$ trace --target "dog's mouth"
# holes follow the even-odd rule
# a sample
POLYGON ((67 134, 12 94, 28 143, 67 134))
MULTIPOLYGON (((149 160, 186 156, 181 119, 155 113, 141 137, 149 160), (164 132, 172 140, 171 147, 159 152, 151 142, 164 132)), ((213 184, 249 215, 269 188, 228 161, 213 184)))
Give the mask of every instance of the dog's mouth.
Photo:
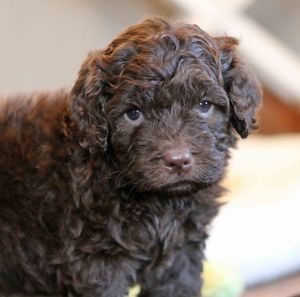
POLYGON ((189 195, 198 191, 199 190, 199 186, 196 183, 187 181, 179 181, 181 182, 172 183, 162 187, 159 190, 160 193, 170 196, 178 196, 180 197, 189 195))

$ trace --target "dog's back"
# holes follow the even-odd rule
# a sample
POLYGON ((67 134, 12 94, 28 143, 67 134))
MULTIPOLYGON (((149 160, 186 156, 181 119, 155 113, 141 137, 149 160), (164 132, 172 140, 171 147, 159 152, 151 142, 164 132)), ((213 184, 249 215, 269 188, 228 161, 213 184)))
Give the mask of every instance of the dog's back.
POLYGON ((67 171, 64 165, 68 158, 68 153, 62 143, 68 142, 68 119, 67 106, 68 94, 65 90, 53 94, 42 93, 31 96, 19 96, 2 101, 0 106, 0 242, 0 291, 5 292, 40 290, 44 292, 53 291, 54 280, 46 277, 52 273, 46 264, 48 262, 51 251, 57 246, 58 223, 55 223, 61 210, 57 199, 61 198, 66 187, 59 175, 66 175, 67 171), (50 225, 53 232, 49 232, 50 225))

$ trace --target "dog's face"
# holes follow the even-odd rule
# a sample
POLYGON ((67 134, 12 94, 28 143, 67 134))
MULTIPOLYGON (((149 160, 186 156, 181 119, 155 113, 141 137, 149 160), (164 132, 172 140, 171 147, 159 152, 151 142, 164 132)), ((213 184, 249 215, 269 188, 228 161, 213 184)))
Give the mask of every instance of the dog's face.
MULTIPOLYGON (((187 194, 220 179, 226 162, 227 157, 229 122, 229 101, 224 90, 220 86, 201 71, 194 69, 198 63, 193 57, 180 62, 173 77, 168 80, 128 82, 123 84, 106 106, 106 112, 110 126, 110 142, 113 155, 120 167, 125 182, 134 186, 143 191, 160 191, 170 194, 187 194)), ((144 67, 148 67, 145 62, 144 67)))
POLYGON ((219 181, 224 172, 228 157, 228 150, 234 143, 233 127, 245 138, 253 127, 255 110, 260 98, 260 93, 255 80, 244 68, 239 61, 235 51, 237 43, 235 39, 227 37, 221 38, 212 38, 196 26, 182 25, 171 27, 162 20, 153 19, 132 27, 122 34, 104 51, 92 54, 83 66, 78 80, 73 90, 74 101, 73 108, 77 120, 82 131, 82 144, 95 153, 105 150, 115 165, 122 186, 128 186, 142 192, 158 192, 174 196, 186 195, 219 181))

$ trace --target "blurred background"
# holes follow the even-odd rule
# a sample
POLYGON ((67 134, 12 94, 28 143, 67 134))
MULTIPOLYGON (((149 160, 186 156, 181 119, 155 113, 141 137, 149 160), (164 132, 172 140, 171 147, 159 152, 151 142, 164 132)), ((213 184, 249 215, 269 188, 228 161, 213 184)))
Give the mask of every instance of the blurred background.
POLYGON ((26 91, 71 87, 75 79, 81 63, 90 50, 104 47, 124 28, 150 15, 161 15, 172 21, 183 21, 197 24, 205 30, 215 35, 232 35, 241 39, 241 51, 263 84, 264 94, 264 104, 260 112, 260 130, 245 141, 239 143, 240 149, 234 152, 225 184, 230 190, 224 200, 230 202, 222 210, 212 226, 211 237, 207 246, 207 259, 219 267, 225 266, 235 270, 246 288, 243 297, 290 296, 300 293, 300 186, 300 0, 110 0, 0 0, 0 95, 26 91))

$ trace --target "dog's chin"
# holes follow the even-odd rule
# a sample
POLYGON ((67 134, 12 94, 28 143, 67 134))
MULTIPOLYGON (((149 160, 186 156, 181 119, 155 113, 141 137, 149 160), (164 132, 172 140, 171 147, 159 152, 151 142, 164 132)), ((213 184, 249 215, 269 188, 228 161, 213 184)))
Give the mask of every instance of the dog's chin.
POLYGON ((187 182, 176 182, 178 183, 174 183, 166 185, 157 189, 157 193, 158 192, 162 195, 172 197, 183 197, 188 196, 192 194, 198 192, 201 187, 201 186, 195 183, 187 182))

